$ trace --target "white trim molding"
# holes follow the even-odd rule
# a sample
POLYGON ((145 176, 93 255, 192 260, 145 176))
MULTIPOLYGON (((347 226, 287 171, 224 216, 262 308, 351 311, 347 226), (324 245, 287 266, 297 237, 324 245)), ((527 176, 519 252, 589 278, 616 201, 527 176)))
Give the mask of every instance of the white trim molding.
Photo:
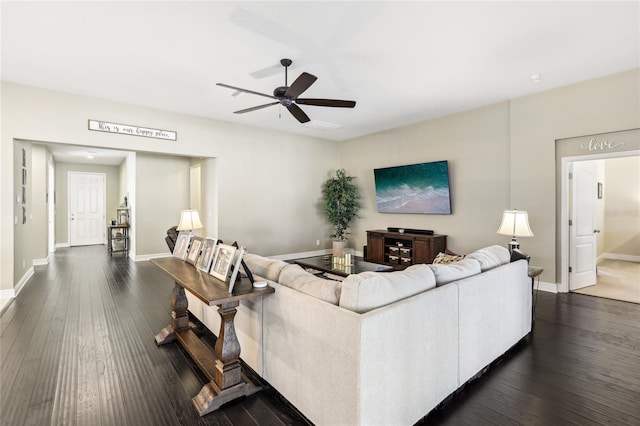
POLYGON ((14 289, 3 289, 5 290, 0 290, 0 300, 10 299, 14 298, 16 294, 14 289))
POLYGON ((542 281, 538 282, 536 281, 534 285, 534 289, 547 292, 553 293, 557 293, 559 292, 558 288, 558 284, 554 283, 544 282, 542 281))
POLYGON ((132 256, 132 259, 136 262, 143 261, 147 261, 153 259, 170 257, 173 255, 170 253, 158 253, 154 254, 138 255, 132 256))
POLYGON ((15 293, 16 297, 34 274, 35 271, 33 266, 31 266, 25 273, 21 279, 19 280, 14 289, 15 293))
POLYGON ((33 266, 39 266, 48 265, 50 260, 49 256, 45 257, 47 258, 37 259, 33 259, 32 264, 33 262, 33 266))
POLYGON ((604 253, 600 256, 599 256, 598 260, 605 259, 619 260, 640 263, 640 256, 630 255, 611 253, 604 253))

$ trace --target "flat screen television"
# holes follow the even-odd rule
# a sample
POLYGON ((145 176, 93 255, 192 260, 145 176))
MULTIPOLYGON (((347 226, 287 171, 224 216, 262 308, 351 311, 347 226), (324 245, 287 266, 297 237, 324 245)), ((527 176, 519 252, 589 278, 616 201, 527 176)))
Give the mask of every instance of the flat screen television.
POLYGON ((428 214, 451 214, 451 204, 448 165, 448 161, 441 161, 374 169, 377 208, 379 213, 405 213, 428 214))

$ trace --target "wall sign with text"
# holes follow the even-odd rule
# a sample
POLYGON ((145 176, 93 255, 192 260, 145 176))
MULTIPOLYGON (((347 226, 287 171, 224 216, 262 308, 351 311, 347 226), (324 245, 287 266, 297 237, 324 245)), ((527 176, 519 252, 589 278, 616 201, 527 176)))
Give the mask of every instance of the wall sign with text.
POLYGON ((176 141, 177 139, 177 132, 173 131, 134 126, 90 119, 88 122, 88 130, 122 134, 152 138, 176 141))

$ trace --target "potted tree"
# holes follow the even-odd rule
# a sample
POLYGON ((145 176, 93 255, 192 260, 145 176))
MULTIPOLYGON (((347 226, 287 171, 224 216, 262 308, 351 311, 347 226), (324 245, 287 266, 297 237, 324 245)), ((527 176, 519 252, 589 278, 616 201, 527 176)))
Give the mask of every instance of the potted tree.
POLYGON ((356 218, 360 207, 358 190, 353 181, 355 177, 347 175, 345 169, 338 169, 335 176, 329 179, 322 185, 322 192, 326 214, 329 221, 334 228, 333 234, 331 235, 334 239, 333 248, 333 255, 337 256, 341 255, 346 247, 347 233, 346 231, 351 221, 356 218))

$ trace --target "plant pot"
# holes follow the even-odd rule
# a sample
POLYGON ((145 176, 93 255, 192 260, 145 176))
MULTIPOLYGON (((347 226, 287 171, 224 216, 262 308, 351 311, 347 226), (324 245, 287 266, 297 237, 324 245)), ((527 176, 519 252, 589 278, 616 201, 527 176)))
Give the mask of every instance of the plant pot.
POLYGON ((342 256, 346 251, 347 247, 347 241, 333 241, 332 252, 333 256, 336 257, 342 256))

